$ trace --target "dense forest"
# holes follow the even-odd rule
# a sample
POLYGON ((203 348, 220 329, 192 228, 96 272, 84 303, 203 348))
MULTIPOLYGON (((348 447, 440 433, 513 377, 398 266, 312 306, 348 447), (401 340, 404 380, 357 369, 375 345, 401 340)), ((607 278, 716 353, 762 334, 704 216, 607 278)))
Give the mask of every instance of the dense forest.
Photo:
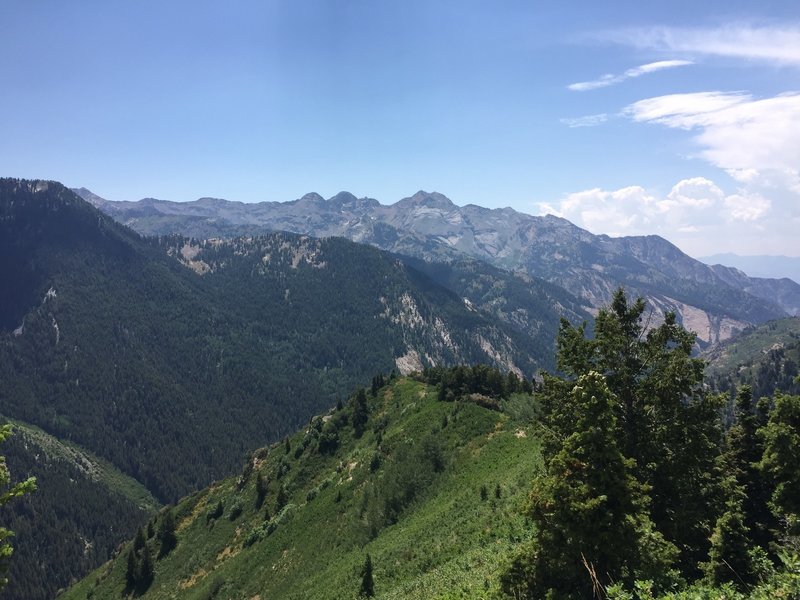
MULTIPOLYGON (((146 240, 110 219, 57 183, 2 179, 0 193, 0 293, 0 412, 94 453, 144 485, 161 502, 170 502, 235 470, 246 453, 296 430, 312 415, 336 403, 341 394, 368 381, 375 372, 398 369, 398 357, 408 356, 410 366, 487 362, 531 376, 538 366, 551 363, 557 311, 547 284, 529 285, 527 293, 508 307, 497 301, 497 290, 518 284, 513 276, 482 270, 481 284, 461 295, 438 283, 456 279, 442 266, 435 279, 396 256, 340 239, 317 240, 287 233, 219 242, 200 242, 175 236, 146 240)), ((132 521, 141 517, 108 498, 112 510, 95 512, 104 521, 116 513, 124 526, 100 535, 91 541, 80 503, 74 504, 76 524, 69 532, 46 526, 61 541, 37 541, 18 550, 22 555, 39 547, 61 548, 60 564, 47 571, 47 590, 63 587, 129 535, 132 521), (84 553, 81 537, 94 546, 84 553), (59 546, 69 536, 69 550, 59 546)), ((31 530, 31 516, 71 512, 46 492, 16 509, 15 528, 31 530)), ((60 486, 43 464, 21 455, 26 450, 16 441, 8 454, 16 473, 38 475, 46 489, 60 486)), ((580 310, 564 293, 559 301, 580 310)))
POLYGON ((360 596, 419 598, 708 598, 719 599, 795 597, 800 593, 798 529, 800 397, 780 393, 758 400, 746 385, 735 395, 714 393, 704 382, 703 361, 692 356, 694 337, 670 317, 659 327, 645 332, 642 300, 631 302, 618 290, 612 305, 598 314, 591 337, 584 326, 562 322, 558 340, 558 374, 534 383, 483 365, 428 369, 410 379, 381 376, 283 442, 252 454, 238 478, 227 479, 166 509, 111 562, 70 591, 66 598, 117 598, 127 593, 164 599, 179 589, 185 598, 275 596, 285 598, 354 598, 360 596), (172 531, 167 553, 156 531, 172 531), (732 402, 735 420, 726 426, 725 415, 732 402))

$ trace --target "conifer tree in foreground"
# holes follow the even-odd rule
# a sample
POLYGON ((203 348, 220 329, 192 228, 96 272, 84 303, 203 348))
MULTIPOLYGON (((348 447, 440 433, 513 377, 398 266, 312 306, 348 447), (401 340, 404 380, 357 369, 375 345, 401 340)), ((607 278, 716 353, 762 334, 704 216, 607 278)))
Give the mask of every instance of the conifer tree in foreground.
POLYGON ((602 375, 591 372, 580 377, 568 396, 561 398, 565 409, 577 416, 571 431, 562 431, 564 438, 560 449, 546 462, 547 475, 540 479, 533 489, 530 515, 535 526, 532 556, 522 556, 503 581, 504 590, 511 595, 522 592, 524 597, 587 598, 613 582, 664 578, 676 556, 676 549, 654 530, 648 516, 645 490, 630 473, 632 462, 625 459, 614 437, 615 423, 614 408, 616 399, 608 388, 602 375))
POLYGON ((720 411, 726 399, 708 393, 703 387, 704 362, 691 356, 696 335, 682 328, 673 313, 667 313, 659 326, 647 329, 653 319, 645 314, 646 306, 641 298, 629 304, 623 289, 618 289, 608 308, 601 309, 595 322, 593 338, 586 335, 586 324, 577 327, 562 319, 558 340, 557 364, 568 380, 553 377, 545 378, 543 401, 546 421, 557 426, 560 421, 574 421, 577 416, 558 410, 558 403, 577 378, 593 370, 602 374, 616 399, 614 408, 617 445, 625 457, 633 460, 632 473, 638 481, 651 487, 651 517, 657 529, 680 550, 679 567, 690 579, 701 575, 699 564, 707 559, 711 528, 725 508, 723 481, 718 462, 723 439, 720 411))

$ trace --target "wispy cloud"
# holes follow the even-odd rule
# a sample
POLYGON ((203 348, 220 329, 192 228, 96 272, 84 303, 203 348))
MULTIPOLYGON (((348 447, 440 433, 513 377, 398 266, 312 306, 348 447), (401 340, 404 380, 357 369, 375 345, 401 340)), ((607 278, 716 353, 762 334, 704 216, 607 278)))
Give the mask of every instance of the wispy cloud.
POLYGON ((696 93, 668 95, 641 100, 626 107, 623 113, 635 121, 656 123, 672 128, 697 131, 694 141, 701 147, 700 156, 716 166, 726 170, 751 174, 764 170, 780 170, 796 172, 800 161, 800 93, 794 92, 763 99, 753 98, 749 93, 712 91, 696 93))
POLYGON ((676 53, 729 57, 771 62, 778 64, 800 66, 800 23, 787 24, 783 23, 772 25, 733 24, 720 27, 706 28, 686 28, 658 27, 627 29, 604 33, 598 36, 604 40, 631 46, 642 49, 676 53))
POLYGON ((560 119, 561 123, 571 128, 586 127, 590 127, 600 125, 608 120, 608 116, 605 112, 604 113, 596 114, 572 118, 564 118, 560 119))
POLYGON ((620 83, 628 79, 636 78, 646 74, 666 69, 694 64, 691 60, 665 60, 645 64, 627 70, 623 73, 618 75, 608 74, 604 75, 597 79, 590 81, 573 83, 567 86, 571 91, 586 91, 606 87, 620 83))

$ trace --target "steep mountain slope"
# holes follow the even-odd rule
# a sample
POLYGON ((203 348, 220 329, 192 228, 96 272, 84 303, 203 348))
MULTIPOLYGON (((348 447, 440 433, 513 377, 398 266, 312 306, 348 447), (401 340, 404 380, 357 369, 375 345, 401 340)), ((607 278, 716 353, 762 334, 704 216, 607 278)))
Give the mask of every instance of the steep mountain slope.
POLYGON ((5 600, 48 600, 55 597, 57 591, 73 583, 99 564, 109 559, 120 543, 133 537, 138 526, 155 512, 160 505, 143 486, 108 463, 74 444, 61 442, 38 428, 15 421, 14 434, 1 448, 7 464, 17 481, 32 475, 37 476, 37 491, 4 507, 3 525, 15 532, 13 557, 8 574, 10 584, 2 591, 5 600))
POLYGON ((658 320, 666 310, 676 311, 686 325, 696 332, 705 345, 723 340, 749 325, 800 311, 800 285, 788 280, 767 280, 751 278, 736 270, 718 266, 712 268, 687 256, 667 241, 656 236, 619 238, 596 236, 554 216, 532 217, 507 208, 492 210, 473 205, 458 207, 441 194, 420 192, 391 206, 343 192, 327 200, 316 194, 308 194, 295 201, 246 204, 206 198, 186 204, 149 199, 138 202, 110 202, 94 198, 88 190, 78 190, 107 213, 145 234, 177 232, 199 238, 234 235, 267 230, 282 230, 315 235, 339 235, 391 251, 432 260, 470 256, 503 268, 540 277, 565 288, 596 309, 608 302, 612 291, 621 285, 648 298, 658 320))
POLYGON ((703 356, 709 361, 707 369, 710 384, 724 392, 743 383, 752 386, 754 397, 771 396, 777 391, 793 394, 800 394, 800 385, 795 380, 800 370, 800 318, 794 317, 770 322, 747 330, 737 338, 709 349, 703 356))
POLYGON ((285 434, 375 372, 442 364, 486 362, 532 376, 539 358, 550 354, 557 313, 553 309, 544 344, 466 304, 463 299, 388 254, 340 239, 318 240, 289 234, 198 244, 174 237, 148 243, 98 212, 56 183, 0 181, 0 251, 13 259, 0 266, 0 281, 7 282, 2 313, 7 316, 0 341, 0 397, 6 415, 28 421, 63 439, 73 439, 140 480, 162 500, 173 498, 226 472, 237 463, 243 451, 285 434))
MULTIPOLYGON (((576 299, 546 283, 494 270, 487 265, 425 266, 430 275, 391 254, 339 238, 322 240, 286 233, 203 243, 175 236, 144 240, 56 183, 5 179, 0 180, 0 352, 0 405, 5 416, 33 424, 59 440, 80 445, 143 484, 161 503, 170 501, 236 469, 244 453, 287 434, 377 372, 408 371, 436 364, 487 363, 531 377, 539 366, 552 368, 552 351, 559 315, 585 317, 576 299), (503 300, 503 289, 516 289, 513 300, 503 300), (476 273, 476 285, 469 284, 470 273, 476 273)), ((67 552, 55 571, 73 577, 107 550, 86 534, 87 542, 99 550, 78 562, 67 552)), ((23 452, 18 459, 26 472, 45 478, 44 465, 23 452)), ((16 526, 19 531, 31 531, 33 514, 22 512, 16 526)), ((58 495, 39 497, 57 512, 58 495)), ((63 578, 48 579, 46 590, 63 585, 63 578)))
MULTIPOLYGON (((435 388, 409 379, 397 379, 367 399, 369 419, 360 438, 355 430, 354 399, 347 407, 313 419, 307 427, 283 443, 253 454, 240 476, 227 479, 181 501, 170 511, 176 522, 177 545, 162 558, 157 537, 146 542, 144 550, 154 558, 155 576, 142 598, 279 598, 286 599, 357 598, 361 579, 360 570, 368 553, 372 560, 375 590, 378 598, 482 598, 491 595, 504 560, 528 534, 520 509, 525 503, 532 477, 541 468, 537 441, 526 433, 530 423, 524 415, 533 408, 531 397, 520 394, 506 404, 505 412, 492 411, 466 399, 454 402, 438 402, 435 388), (258 478, 266 485, 263 503, 259 503, 258 478)), ((130 544, 118 556, 64 595, 65 600, 119 598, 124 594, 130 544)), ((153 525, 156 531, 166 519, 163 511, 153 525)))

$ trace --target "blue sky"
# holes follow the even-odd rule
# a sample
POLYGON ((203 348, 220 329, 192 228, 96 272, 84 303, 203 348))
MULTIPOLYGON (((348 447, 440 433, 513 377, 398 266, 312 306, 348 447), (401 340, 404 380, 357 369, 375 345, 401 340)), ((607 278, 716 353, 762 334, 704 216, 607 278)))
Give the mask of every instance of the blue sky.
POLYGON ((597 234, 661 234, 694 256, 730 251, 742 254, 800 254, 800 13, 798 2, 544 2, 324 1, 137 2, 5 0, 0 7, 0 73, 0 163, 3 175, 57 179, 70 186, 84 186, 111 200, 131 200, 149 196, 181 201, 211 196, 243 201, 290 200, 313 190, 327 197, 343 189, 390 204, 421 189, 443 192, 459 205, 508 206, 532 214, 557 213, 597 234))

